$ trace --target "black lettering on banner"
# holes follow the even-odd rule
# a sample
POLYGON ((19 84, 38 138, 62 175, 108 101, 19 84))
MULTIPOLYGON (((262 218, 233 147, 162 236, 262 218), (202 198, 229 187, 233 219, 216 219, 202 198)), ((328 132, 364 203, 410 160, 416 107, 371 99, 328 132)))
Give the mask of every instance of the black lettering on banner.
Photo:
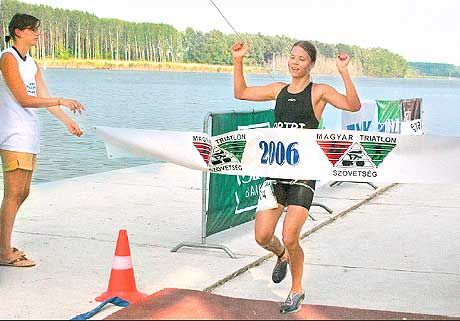
POLYGON ((379 174, 375 171, 370 170, 366 171, 358 170, 333 170, 333 176, 336 177, 353 177, 372 178, 376 178, 379 174))
POLYGON ((231 162, 231 158, 226 155, 226 153, 222 150, 220 150, 213 153, 213 157, 212 164, 214 165, 218 165, 231 162))
POLYGON ((421 122, 419 121, 416 122, 411 124, 411 127, 414 132, 417 132, 421 130, 421 122))
POLYGON ((213 168, 212 167, 210 171, 214 173, 226 171, 242 171, 242 166, 238 164, 233 164, 229 165, 224 165, 213 168))

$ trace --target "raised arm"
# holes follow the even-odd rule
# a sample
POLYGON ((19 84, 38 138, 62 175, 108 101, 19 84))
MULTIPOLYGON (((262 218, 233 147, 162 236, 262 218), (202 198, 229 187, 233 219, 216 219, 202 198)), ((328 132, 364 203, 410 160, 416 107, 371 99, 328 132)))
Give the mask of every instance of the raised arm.
POLYGON ((63 105, 75 112, 80 112, 85 109, 80 103, 74 100, 59 98, 52 98, 36 97, 28 94, 24 83, 21 78, 18 64, 13 55, 9 53, 4 53, 0 61, 0 69, 7 85, 19 104, 25 108, 45 108, 59 105, 63 105))
POLYGON ((335 89, 330 86, 326 85, 321 85, 322 93, 322 98, 325 102, 330 104, 340 109, 353 112, 359 111, 361 107, 361 103, 358 94, 350 76, 347 68, 350 61, 350 57, 346 54, 340 54, 337 58, 336 65, 345 85, 346 95, 340 94, 335 89))
POLYGON ((232 52, 234 67, 234 97, 241 100, 258 101, 266 101, 275 100, 281 90, 286 84, 279 82, 273 83, 269 85, 263 86, 258 86, 248 87, 244 75, 243 68, 243 64, 244 56, 247 52, 248 48, 247 44, 241 43, 235 43, 232 47, 232 52))

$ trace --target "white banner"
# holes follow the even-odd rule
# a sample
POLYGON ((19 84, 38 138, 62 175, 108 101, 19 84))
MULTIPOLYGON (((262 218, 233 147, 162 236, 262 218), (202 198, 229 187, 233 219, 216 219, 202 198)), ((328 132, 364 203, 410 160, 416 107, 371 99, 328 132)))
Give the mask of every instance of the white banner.
POLYGON ((138 157, 144 157, 157 159, 169 162, 189 168, 204 171, 208 170, 209 157, 212 149, 210 136, 201 133, 162 131, 121 128, 97 127, 96 130, 97 135, 105 142, 108 158, 138 157))
POLYGON ((301 129, 260 129, 237 131, 214 137, 210 137, 202 133, 191 133, 109 128, 98 127, 97 132, 106 143, 109 156, 145 156, 174 163, 186 167, 220 174, 295 179, 306 179, 330 181, 381 182, 410 183, 459 183, 460 179, 457 162, 460 158, 460 138, 452 137, 420 136, 406 136, 390 134, 348 131, 309 130, 301 129))
POLYGON ((401 134, 404 135, 422 135, 423 133, 422 120, 420 119, 416 119, 418 120, 410 120, 401 122, 401 134))

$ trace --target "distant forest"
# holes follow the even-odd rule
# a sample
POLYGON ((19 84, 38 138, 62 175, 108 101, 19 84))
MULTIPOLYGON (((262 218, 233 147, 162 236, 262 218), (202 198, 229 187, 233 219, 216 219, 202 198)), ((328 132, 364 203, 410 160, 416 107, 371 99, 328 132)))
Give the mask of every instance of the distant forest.
POLYGON ((433 63, 419 62, 410 62, 409 65, 418 75, 423 76, 446 77, 460 77, 460 67, 450 64, 433 63))
MULTIPOLYGON (((232 65, 230 47, 237 38, 235 35, 227 35, 219 31, 215 30, 206 33, 189 28, 182 32, 170 25, 164 24, 128 22, 116 19, 100 18, 92 14, 80 11, 57 9, 48 6, 27 4, 14 0, 1 0, 1 8, 0 50, 7 46, 4 39, 10 19, 16 13, 27 13, 35 16, 42 21, 40 43, 33 53, 38 59, 47 58, 62 60, 71 59, 162 62, 232 65)), ((404 77, 411 73, 409 63, 401 56, 381 48, 364 48, 342 44, 329 44, 313 41, 319 52, 318 62, 333 65, 335 56, 340 51, 345 51, 351 55, 356 68, 362 75, 382 77, 404 77)), ((251 43, 251 51, 246 63, 257 66, 273 66, 284 65, 292 45, 296 40, 285 36, 268 36, 260 34, 243 34, 244 39, 251 43)))

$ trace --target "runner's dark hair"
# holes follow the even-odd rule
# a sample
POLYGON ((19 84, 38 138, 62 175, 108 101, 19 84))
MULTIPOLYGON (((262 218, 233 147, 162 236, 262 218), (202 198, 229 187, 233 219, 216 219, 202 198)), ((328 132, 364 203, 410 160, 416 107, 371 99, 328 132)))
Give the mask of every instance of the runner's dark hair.
POLYGON ((292 48, 296 47, 296 46, 300 47, 306 51, 310 57, 313 63, 314 61, 315 63, 317 56, 317 51, 315 46, 309 41, 299 41, 295 43, 292 48))

